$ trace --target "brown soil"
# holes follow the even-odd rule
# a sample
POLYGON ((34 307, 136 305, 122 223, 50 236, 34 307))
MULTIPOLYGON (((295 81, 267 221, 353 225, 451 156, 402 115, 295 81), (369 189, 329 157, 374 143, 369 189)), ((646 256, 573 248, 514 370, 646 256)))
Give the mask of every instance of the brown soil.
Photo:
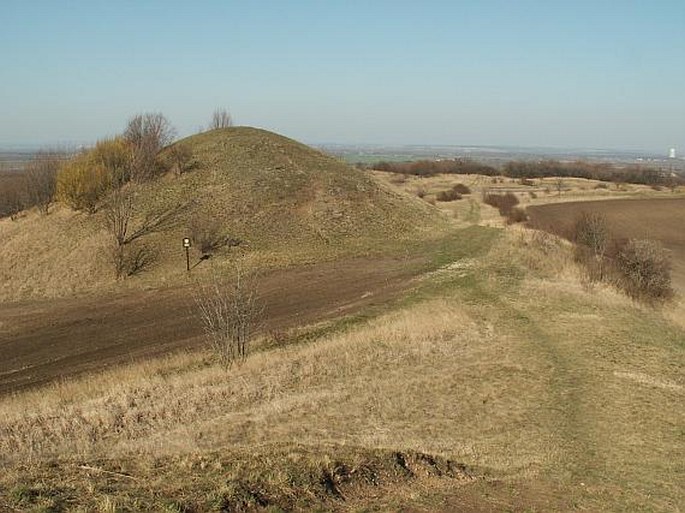
POLYGON ((584 211, 601 213, 606 216, 614 237, 618 239, 638 238, 659 240, 672 252, 673 274, 673 282, 681 291, 685 291, 685 198, 670 198, 666 199, 630 199, 560 203, 527 207, 531 226, 567 236, 579 214, 584 211))
MULTIPOLYGON (((194 312, 191 285, 172 288, 116 294, 104 297, 85 297, 3 304, 0 310, 0 395, 142 358, 162 355, 174 350, 200 348, 203 344, 201 327, 194 312)), ((421 267, 421 259, 388 258, 378 259, 357 258, 284 270, 265 276, 260 280, 259 289, 265 305, 265 330, 276 330, 298 326, 355 312, 364 307, 385 302, 406 288, 421 267)))

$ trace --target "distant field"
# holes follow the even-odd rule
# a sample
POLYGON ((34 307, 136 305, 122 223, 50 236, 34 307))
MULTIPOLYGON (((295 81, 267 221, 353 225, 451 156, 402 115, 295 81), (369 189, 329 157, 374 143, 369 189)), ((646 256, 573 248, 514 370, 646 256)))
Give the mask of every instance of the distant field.
POLYGON ((599 212, 606 215, 615 238, 646 238, 660 240, 672 253, 674 283, 681 291, 685 290, 685 198, 660 199, 630 199, 560 203, 527 207, 531 226, 562 234, 568 233, 578 215, 584 211, 599 212))

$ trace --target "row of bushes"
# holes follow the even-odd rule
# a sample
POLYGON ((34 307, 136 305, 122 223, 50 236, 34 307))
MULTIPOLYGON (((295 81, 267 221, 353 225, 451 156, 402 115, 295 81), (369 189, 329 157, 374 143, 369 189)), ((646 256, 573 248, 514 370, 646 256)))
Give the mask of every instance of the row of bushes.
POLYGON ((621 166, 605 163, 592 163, 583 161, 569 162, 561 162, 553 160, 533 161, 509 161, 499 168, 468 159, 454 159, 437 161, 425 160, 406 162, 391 162, 383 161, 370 165, 372 169, 383 171, 420 176, 433 176, 439 174, 476 174, 490 176, 496 176, 500 175, 512 178, 526 179, 550 177, 570 177, 591 179, 621 183, 633 183, 637 184, 675 186, 683 183, 683 178, 655 168, 635 165, 621 166))
POLYGON ((423 160, 407 162, 393 162, 381 161, 370 165, 371 169, 382 171, 421 176, 433 176, 439 174, 477 174, 491 176, 499 175, 501 173, 493 167, 470 159, 456 159, 452 160, 441 160, 437 161, 427 160, 423 160))

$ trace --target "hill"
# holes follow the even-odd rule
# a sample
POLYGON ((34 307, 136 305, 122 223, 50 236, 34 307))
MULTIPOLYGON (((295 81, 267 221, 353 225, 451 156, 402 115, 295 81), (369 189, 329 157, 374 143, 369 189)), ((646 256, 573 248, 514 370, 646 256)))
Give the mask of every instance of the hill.
MULTIPOLYGON (((134 225, 141 225, 144 219, 167 214, 169 220, 135 243, 149 253, 146 268, 135 280, 126 280, 126 286, 154 286, 176 282, 185 272, 185 260, 181 243, 183 237, 193 235, 196 240, 210 238, 218 247, 211 256, 215 262, 224 262, 237 256, 260 266, 275 267, 298 263, 331 259, 341 255, 374 253, 391 241, 408 241, 433 235, 444 227, 445 222, 434 209, 413 197, 392 190, 365 172, 283 136, 254 128, 236 127, 205 132, 174 143, 188 147, 192 153, 191 169, 180 175, 170 172, 148 183, 130 186, 135 205, 134 225)), ((113 287, 115 280, 111 257, 111 235, 107 232, 103 209, 93 214, 79 213, 58 205, 48 217, 29 213, 17 221, 0 220, 0 237, 3 241, 0 279, 5 284, 0 299, 16 299, 24 297, 56 297, 71 293, 113 287)), ((197 247, 192 249, 192 264, 203 270, 202 252, 197 247)), ((162 157, 168 157, 174 148, 163 150, 162 157)))

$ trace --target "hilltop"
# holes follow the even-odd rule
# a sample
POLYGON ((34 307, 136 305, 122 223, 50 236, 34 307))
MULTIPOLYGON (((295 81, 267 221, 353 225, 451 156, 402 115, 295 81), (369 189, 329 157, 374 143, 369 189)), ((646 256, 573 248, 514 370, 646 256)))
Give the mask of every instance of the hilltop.
MULTIPOLYGON (((211 253, 214 264, 241 258, 261 267, 280 267, 298 263, 326 260, 340 256, 373 253, 391 241, 413 240, 434 235, 444 229, 445 221, 433 208, 412 196, 391 189, 366 172, 288 138, 263 130, 245 127, 211 130, 174 143, 187 147, 193 155, 188 171, 179 175, 171 171, 147 183, 128 186, 135 197, 137 223, 149 216, 173 211, 172 221, 137 241, 148 250, 152 261, 146 270, 133 279, 125 280, 127 286, 153 287, 177 281, 185 272, 182 238, 203 231, 222 243, 211 253)), ((16 221, 0 220, 0 236, 3 241, 3 261, 0 278, 6 285, 0 299, 16 299, 24 297, 56 297, 71 293, 113 287, 115 282, 111 261, 111 235, 106 231, 103 209, 91 214, 76 212, 60 204, 47 217, 31 212, 16 221)), ((203 270, 202 252, 196 246, 191 253, 193 266, 198 264, 197 273, 203 270)), ((173 145, 162 151, 162 159, 173 151, 173 145)))

